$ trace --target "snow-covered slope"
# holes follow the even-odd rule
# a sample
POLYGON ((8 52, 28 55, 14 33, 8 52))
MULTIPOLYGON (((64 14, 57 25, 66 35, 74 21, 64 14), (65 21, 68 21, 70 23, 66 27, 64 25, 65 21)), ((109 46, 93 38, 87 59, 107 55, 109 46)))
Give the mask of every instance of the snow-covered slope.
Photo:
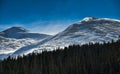
MULTIPOLYGON (((26 55, 33 52, 37 52, 38 53, 43 51, 47 51, 56 50, 54 49, 61 47, 59 48, 63 48, 63 47, 75 44, 80 44, 80 45, 91 42, 93 43, 97 42, 104 43, 102 42, 107 42, 113 40, 117 40, 120 34, 120 21, 118 20, 116 20, 104 18, 87 17, 82 20, 76 23, 71 25, 66 29, 63 31, 59 33, 54 36, 49 37, 40 41, 34 43, 23 47, 19 49, 16 51, 15 51, 11 54, 9 55, 14 56, 16 56, 25 54, 26 55)), ((1 56, 5 57, 3 56, 6 56, 2 54, 1 56)))
POLYGON ((36 40, 28 38, 24 39, 19 39, 11 38, 7 38, 0 36, 0 56, 1 58, 0 59, 2 59, 1 54, 2 56, 5 55, 11 55, 9 54, 13 53, 23 47, 26 46, 30 45, 37 42, 36 40))
POLYGON ((39 41, 41 41, 48 37, 50 37, 50 35, 43 34, 33 33, 29 33, 28 30, 25 29, 21 27, 13 27, 11 28, 10 28, 1 32, 0 33, 0 59, 7 57, 9 56, 7 55, 10 55, 15 52, 19 50, 19 49, 24 47, 38 42, 39 41))

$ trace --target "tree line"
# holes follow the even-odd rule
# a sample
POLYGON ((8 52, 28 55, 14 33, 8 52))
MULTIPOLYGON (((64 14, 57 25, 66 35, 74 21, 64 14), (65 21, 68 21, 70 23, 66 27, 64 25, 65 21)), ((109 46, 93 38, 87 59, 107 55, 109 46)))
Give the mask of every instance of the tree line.
POLYGON ((35 53, 27 55, 28 56, 19 57, 16 59, 9 57, 6 59, 2 61, 0 61, 0 74, 120 74, 120 40, 119 40, 115 42, 114 41, 106 43, 101 44, 97 43, 93 44, 91 43, 80 46, 81 45, 72 45, 63 49, 59 49, 52 51, 45 51, 41 53, 37 54, 35 53))

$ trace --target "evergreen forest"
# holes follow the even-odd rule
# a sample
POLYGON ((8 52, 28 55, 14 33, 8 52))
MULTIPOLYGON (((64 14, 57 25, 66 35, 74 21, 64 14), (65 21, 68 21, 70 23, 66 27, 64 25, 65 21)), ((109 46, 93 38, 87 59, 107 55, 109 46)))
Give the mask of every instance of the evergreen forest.
POLYGON ((18 57, 17 59, 10 57, 7 58, 7 59, 0 61, 0 74, 120 74, 120 40, 116 41, 114 41, 106 43, 101 44, 99 43, 94 43, 96 44, 91 43, 83 45, 72 45, 63 49, 58 48, 57 50, 51 51, 45 51, 41 53, 35 53, 27 55, 28 56, 18 57))

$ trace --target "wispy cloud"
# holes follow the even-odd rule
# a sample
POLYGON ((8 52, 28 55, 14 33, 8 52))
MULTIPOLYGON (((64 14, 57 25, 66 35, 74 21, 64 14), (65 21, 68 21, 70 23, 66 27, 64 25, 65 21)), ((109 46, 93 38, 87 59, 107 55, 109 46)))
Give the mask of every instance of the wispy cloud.
POLYGON ((49 22, 45 21, 39 22, 41 21, 32 23, 30 24, 32 25, 27 27, 33 32, 43 33, 47 34, 51 34, 52 35, 57 34, 57 33, 62 31, 70 25, 74 23, 76 21, 72 21, 68 20, 66 21, 58 21, 52 22, 54 21, 49 22))
POLYGON ((48 24, 50 25, 42 26, 36 26, 31 28, 31 31, 34 32, 42 33, 49 34, 53 35, 64 30, 67 26, 65 26, 58 24, 54 25, 56 24, 48 24))

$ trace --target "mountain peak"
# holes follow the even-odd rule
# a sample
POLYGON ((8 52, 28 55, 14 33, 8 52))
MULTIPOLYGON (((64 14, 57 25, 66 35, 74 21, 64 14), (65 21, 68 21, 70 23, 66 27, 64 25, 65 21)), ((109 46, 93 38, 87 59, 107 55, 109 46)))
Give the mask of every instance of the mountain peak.
POLYGON ((64 36, 73 34, 77 33, 81 33, 83 31, 87 32, 88 31, 94 32, 93 31, 95 30, 96 34, 99 34, 97 33, 102 34, 102 32, 105 36, 106 33, 111 31, 111 33, 117 30, 117 31, 119 31, 118 34, 120 31, 120 30, 119 30, 118 30, 120 27, 120 22, 112 19, 104 18, 89 17, 85 17, 83 20, 71 25, 67 28, 64 30, 63 36, 66 35, 64 36), (106 32, 103 31, 106 29, 106 32))
POLYGON ((9 28, 3 31, 3 32, 7 33, 12 32, 13 33, 24 32, 28 32, 28 30, 27 30, 22 27, 21 27, 16 26, 9 28))
POLYGON ((98 19, 99 18, 93 17, 86 17, 81 21, 89 21, 98 19))

